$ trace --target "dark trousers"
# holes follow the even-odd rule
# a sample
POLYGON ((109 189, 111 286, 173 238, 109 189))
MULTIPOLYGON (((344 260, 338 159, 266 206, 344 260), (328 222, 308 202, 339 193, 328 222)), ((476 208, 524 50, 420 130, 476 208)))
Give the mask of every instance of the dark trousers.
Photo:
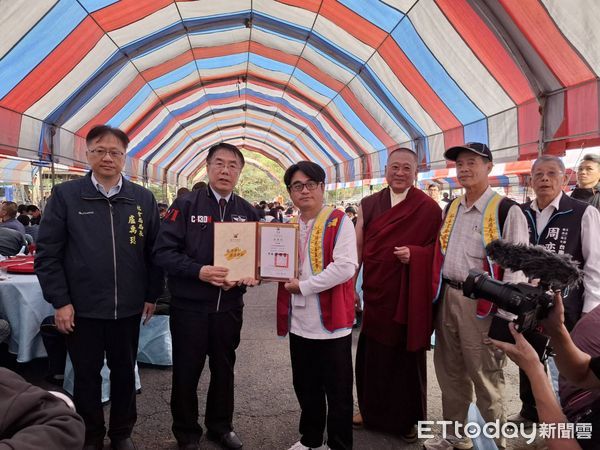
POLYGON ((105 355, 110 372, 111 400, 111 407, 108 436, 114 441, 122 440, 130 436, 137 418, 136 408, 135 367, 138 345, 141 314, 123 319, 112 320, 77 318, 74 331, 67 336, 67 346, 74 370, 74 401, 77 412, 83 417, 86 427, 86 443, 96 443, 102 441, 106 432, 101 397, 101 373, 105 355))
POLYGON ((325 427, 327 423, 327 446, 334 450, 351 449, 353 444, 352 427, 353 405, 353 377, 351 348, 352 338, 351 334, 341 338, 321 340, 304 338, 290 333, 290 350, 294 387, 301 409, 299 430, 302 444, 308 447, 318 447, 322 445, 325 427))
POLYGON ((208 355, 211 376, 207 396, 205 418, 205 425, 209 431, 219 434, 223 434, 233 430, 232 424, 234 404, 234 368, 236 357, 235 351, 239 344, 243 317, 243 307, 221 312, 204 312, 190 311, 171 306, 170 325, 173 348, 173 360, 171 406, 173 421, 172 430, 179 444, 198 442, 202 434, 202 429, 198 422, 198 407, 197 386, 208 355))
POLYGON ((44 346, 48 355, 48 370, 50 376, 64 375, 65 370, 67 350, 66 345, 66 336, 58 331, 54 324, 54 316, 50 316, 43 320, 40 328, 40 332, 44 346))

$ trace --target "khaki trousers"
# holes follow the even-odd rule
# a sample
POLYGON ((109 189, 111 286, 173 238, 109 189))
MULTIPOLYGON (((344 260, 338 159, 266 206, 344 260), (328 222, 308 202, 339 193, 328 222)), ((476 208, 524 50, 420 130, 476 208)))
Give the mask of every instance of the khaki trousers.
POLYGON ((466 421, 469 404, 473 401, 473 388, 476 395, 476 404, 486 422, 492 422, 499 418, 501 425, 506 420, 503 402, 504 380, 503 368, 506 364, 506 355, 495 352, 482 342, 487 335, 491 322, 491 317, 480 319, 476 317, 477 301, 464 297, 461 291, 444 285, 444 295, 435 320, 436 342, 434 353, 434 362, 437 378, 441 389, 443 414, 443 419, 462 423, 466 421))

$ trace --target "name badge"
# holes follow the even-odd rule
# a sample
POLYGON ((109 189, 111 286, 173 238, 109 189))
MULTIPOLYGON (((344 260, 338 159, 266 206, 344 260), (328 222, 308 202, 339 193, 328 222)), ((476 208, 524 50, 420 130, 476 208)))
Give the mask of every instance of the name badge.
POLYGON ((295 307, 299 307, 303 308, 306 307, 306 297, 301 295, 297 295, 293 294, 292 296, 293 300, 293 304, 295 307))

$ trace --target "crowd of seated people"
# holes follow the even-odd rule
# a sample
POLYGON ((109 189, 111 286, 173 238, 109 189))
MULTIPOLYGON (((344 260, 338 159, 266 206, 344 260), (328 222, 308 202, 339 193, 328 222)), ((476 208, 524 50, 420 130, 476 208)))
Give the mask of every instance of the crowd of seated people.
POLYGON ((5 257, 12 256, 22 253, 28 253, 30 249, 35 243, 41 218, 41 211, 37 206, 24 204, 18 205, 14 202, 10 201, 3 201, 0 207, 0 255, 5 257))

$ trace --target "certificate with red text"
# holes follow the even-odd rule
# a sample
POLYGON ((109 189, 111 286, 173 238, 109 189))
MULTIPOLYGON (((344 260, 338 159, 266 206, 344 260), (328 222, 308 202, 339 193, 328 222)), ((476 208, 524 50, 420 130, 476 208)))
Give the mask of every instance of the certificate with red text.
POLYGON ((258 254, 259 252, 259 278, 264 280, 275 281, 286 281, 290 279, 298 277, 298 224, 268 223, 259 223, 258 254))

